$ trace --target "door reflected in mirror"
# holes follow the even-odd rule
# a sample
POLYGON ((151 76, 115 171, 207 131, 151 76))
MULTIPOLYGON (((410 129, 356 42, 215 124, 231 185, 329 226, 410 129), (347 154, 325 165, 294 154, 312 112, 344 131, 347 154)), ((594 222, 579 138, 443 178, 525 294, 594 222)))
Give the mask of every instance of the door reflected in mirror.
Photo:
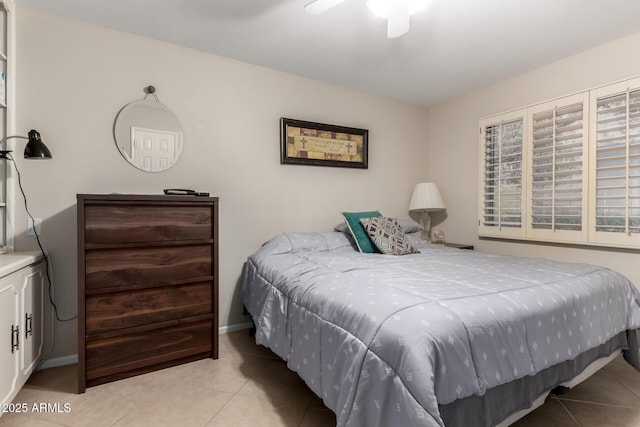
POLYGON ((152 93, 150 94, 156 99, 144 99, 132 102, 123 107, 117 115, 114 127, 114 136, 118 150, 129 163, 139 169, 148 172, 160 172, 168 169, 177 163, 183 150, 183 129, 178 119, 172 111, 158 101, 156 96, 152 93))

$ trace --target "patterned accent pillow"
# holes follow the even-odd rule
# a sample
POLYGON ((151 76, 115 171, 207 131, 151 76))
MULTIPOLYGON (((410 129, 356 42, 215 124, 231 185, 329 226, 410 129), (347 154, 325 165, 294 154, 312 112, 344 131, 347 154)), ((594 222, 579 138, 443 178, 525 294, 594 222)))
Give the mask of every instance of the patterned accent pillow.
POLYGON ((378 249, 384 254, 397 255, 404 255, 420 252, 410 244, 406 239, 402 228, 394 218, 376 217, 359 219, 361 223, 369 236, 378 249))

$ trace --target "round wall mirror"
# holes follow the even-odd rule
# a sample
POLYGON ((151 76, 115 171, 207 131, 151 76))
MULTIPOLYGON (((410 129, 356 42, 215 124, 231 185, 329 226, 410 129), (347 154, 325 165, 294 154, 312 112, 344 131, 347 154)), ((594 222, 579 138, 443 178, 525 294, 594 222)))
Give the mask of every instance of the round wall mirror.
POLYGON ((160 102, 154 93, 155 89, 151 86, 145 89, 148 93, 144 99, 132 102, 121 109, 116 118, 114 128, 114 136, 118 150, 129 163, 139 169, 148 172, 161 172, 173 166, 178 160, 183 150, 183 129, 176 115, 167 107, 160 102), (150 94, 154 99, 148 99, 150 94))

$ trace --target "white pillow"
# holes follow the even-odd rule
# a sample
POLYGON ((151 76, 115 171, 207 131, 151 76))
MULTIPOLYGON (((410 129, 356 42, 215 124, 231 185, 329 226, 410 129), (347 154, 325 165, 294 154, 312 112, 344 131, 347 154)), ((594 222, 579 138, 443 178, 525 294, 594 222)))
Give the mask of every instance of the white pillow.
MULTIPOLYGON (((396 220, 402 229, 403 232, 408 234, 418 232, 424 229, 422 225, 409 218, 391 218, 396 220)), ((338 232, 342 232, 350 235, 350 231, 345 221, 334 227, 334 231, 338 232)))

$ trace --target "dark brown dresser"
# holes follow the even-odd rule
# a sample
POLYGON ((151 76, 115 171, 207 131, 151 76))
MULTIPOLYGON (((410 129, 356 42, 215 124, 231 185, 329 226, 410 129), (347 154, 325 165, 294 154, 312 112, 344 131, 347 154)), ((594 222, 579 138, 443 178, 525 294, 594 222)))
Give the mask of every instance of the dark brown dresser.
POLYGON ((78 194, 77 199, 78 247, 78 335, 79 393, 88 387, 207 357, 218 359, 218 197, 111 194, 107 195, 78 194))

